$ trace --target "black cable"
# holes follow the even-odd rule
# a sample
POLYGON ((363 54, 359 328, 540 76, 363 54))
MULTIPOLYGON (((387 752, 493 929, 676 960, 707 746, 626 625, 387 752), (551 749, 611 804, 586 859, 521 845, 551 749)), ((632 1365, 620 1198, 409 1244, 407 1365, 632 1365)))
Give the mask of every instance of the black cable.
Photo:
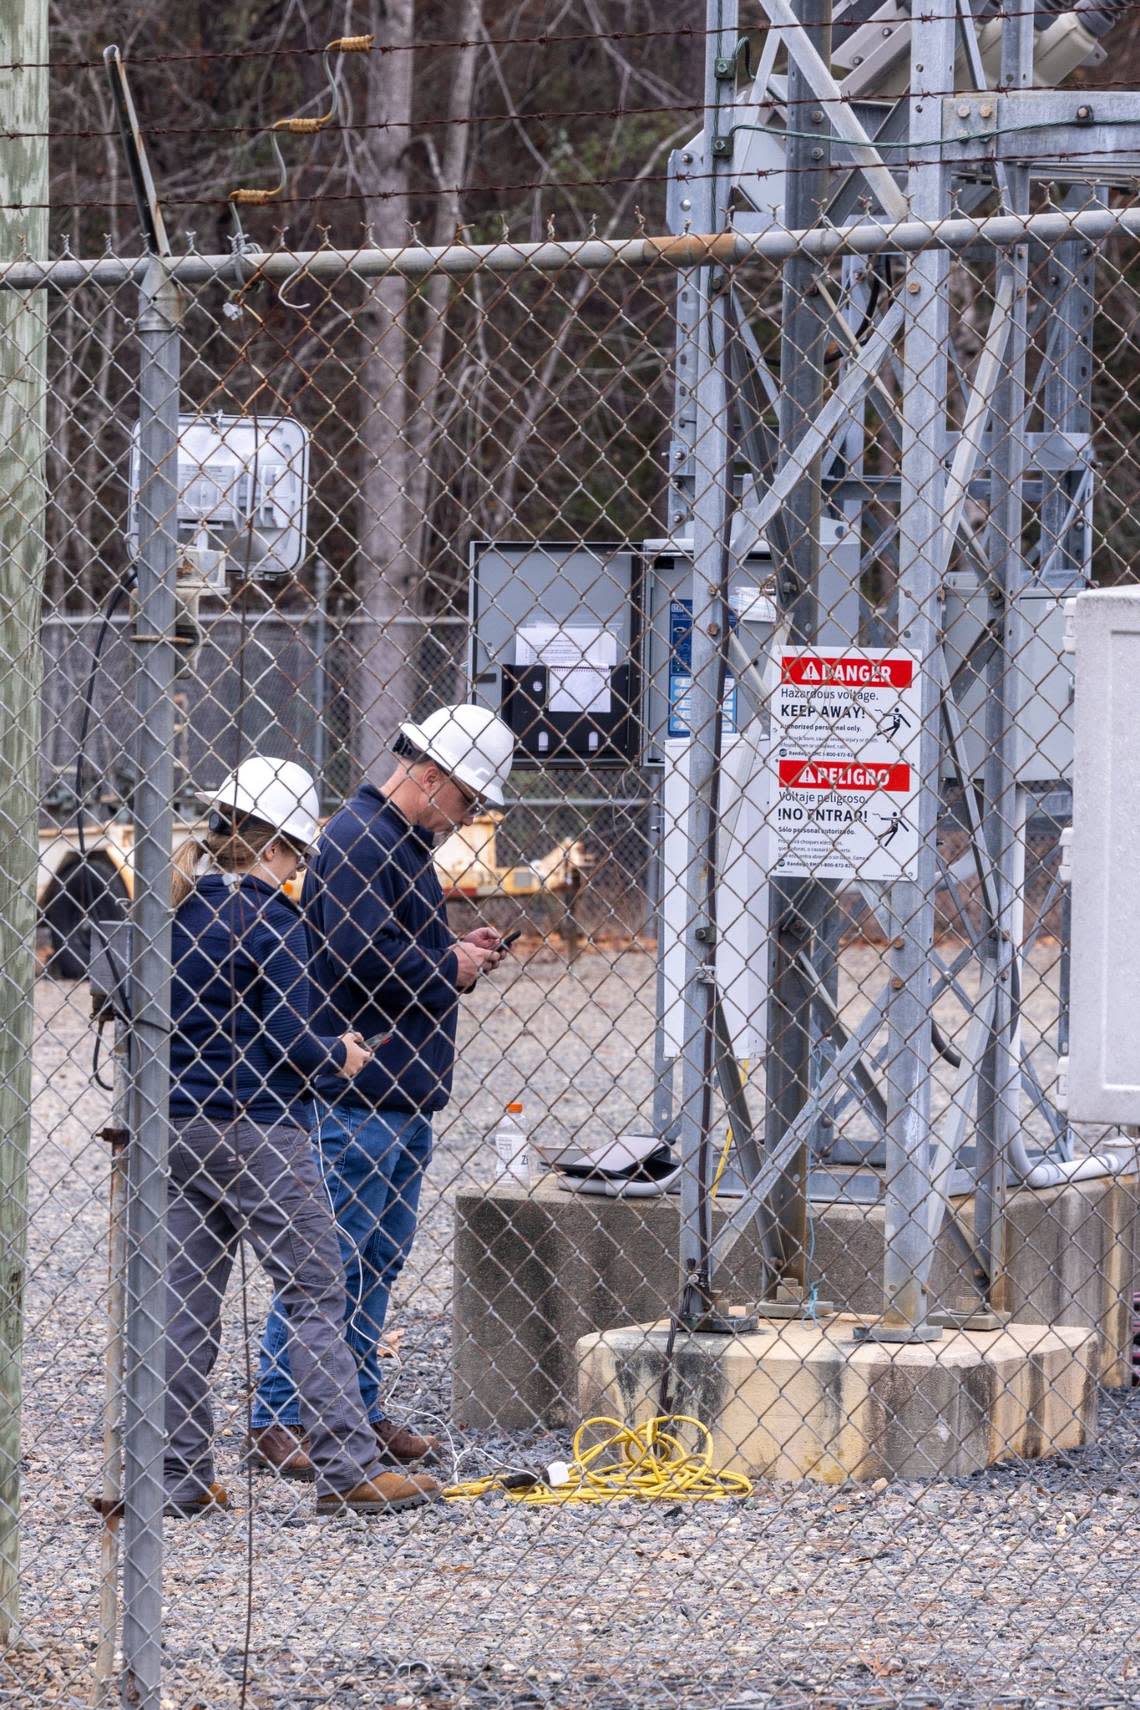
MULTIPOLYGON (((881 258, 875 255, 870 262, 871 281, 866 304, 858 327, 853 336, 853 348, 859 348, 870 335, 874 325, 875 312, 884 286, 884 281, 878 264, 881 258)), ((835 343, 824 353, 824 364, 834 363, 844 356, 851 354, 851 350, 835 343)))
MULTIPOLYGON (((76 798, 76 827, 81 873, 86 874, 88 856, 84 819, 84 771, 87 761, 86 749, 94 708, 94 689, 105 644, 119 606, 128 596, 137 579, 136 571, 132 566, 112 591, 105 607, 81 701, 82 711, 77 745, 74 793, 76 798)), ((108 938, 98 917, 88 912, 88 925, 101 939, 119 1003, 125 1017, 130 1013, 129 994, 123 977, 111 952, 108 938)))
MULTIPOLYGON (((246 1710, 249 1676, 253 1612, 254 1510, 252 1453, 246 1453, 245 1460, 247 1504, 244 1629, 242 1653, 242 1670, 239 1694, 239 1710, 246 1710)), ((248 1278, 244 1238, 239 1227, 238 1249, 245 1387, 245 1408, 248 1433, 253 1391, 253 1382, 248 1305, 248 1278)), ((236 1035, 236 945, 232 964, 231 987, 233 1001, 231 1007, 231 1030, 236 1035)), ((234 1146, 239 1171, 236 1183, 239 1221, 242 1215, 240 1200, 240 1159, 235 1128, 234 1146)), ((234 893, 240 929, 242 921, 240 878, 234 893)), ((236 1096, 237 1062, 235 1042, 233 1057, 233 1080, 236 1096)), ((237 1119, 235 1095, 235 1125, 237 1119)))
MULTIPOLYGON (((721 645, 718 649, 708 833, 704 855, 707 878, 707 918, 709 952, 715 977, 718 923, 717 896, 717 848, 719 835, 724 711, 728 677, 727 646, 732 613, 729 598, 732 523, 736 507, 730 496, 727 506, 719 554, 718 601, 721 645)), ((719 987, 714 983, 705 987, 708 1007, 703 1018, 701 1127, 698 1157, 698 1208, 699 1256, 697 1284, 706 1308, 713 1304, 710 1291, 711 1229, 709 1155, 713 1115, 713 1079, 716 1072, 717 1049, 715 1007, 719 1000, 719 987)), ((728 431, 730 469, 736 452, 732 430, 728 431)))
MULTIPOLYGON (((660 1415, 665 1416, 672 1414, 674 1407, 674 1398, 670 1380, 674 1375, 674 1357, 676 1337, 680 1322, 680 1316, 677 1312, 670 1314, 670 1322, 664 1356, 664 1361, 659 1390, 658 1411, 660 1415)), ((682 1300, 682 1312, 686 1309, 682 1300)))
POLYGON ((105 1019, 100 1019, 96 1028, 92 1060, 92 1078, 101 1089, 113 1095, 115 1090, 113 1082, 109 1083, 104 1080, 99 1072, 102 1035, 103 1029, 106 1024, 105 1019))
POLYGON ((93 714, 93 692, 104 646, 119 605, 129 593, 137 578, 133 566, 115 587, 105 608, 93 652, 91 665, 81 699, 83 708, 79 733, 76 761, 75 791, 77 806, 76 828, 81 855, 86 855, 82 806, 83 802, 83 770, 86 764, 86 746, 93 714))

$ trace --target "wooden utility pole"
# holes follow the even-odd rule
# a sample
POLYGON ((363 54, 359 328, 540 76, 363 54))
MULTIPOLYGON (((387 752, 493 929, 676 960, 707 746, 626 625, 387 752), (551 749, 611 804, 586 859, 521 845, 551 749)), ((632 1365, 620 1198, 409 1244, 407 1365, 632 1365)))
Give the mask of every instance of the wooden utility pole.
MULTIPOLYGON (((21 1359, 26 1251, 26 1187, 30 1124, 41 679, 38 634, 45 563, 44 488, 46 376, 46 299, 41 290, 21 294, 0 289, 0 1644, 11 1641, 18 1615, 20 1483, 21 1359)), ((0 111, 5 115, 0 137, 0 260, 47 257, 48 143, 47 0, 0 0, 0 111)))
MULTIPOLYGON (((416 549, 420 534, 408 500, 415 486, 416 462, 409 434, 411 407, 407 280, 396 273, 375 280, 358 321, 365 346, 362 385, 363 413, 359 433, 365 456, 360 488, 358 592, 368 623, 359 679, 357 761, 365 776, 383 762, 401 721, 414 715, 417 694, 414 664, 421 575, 416 549)), ((375 198, 366 202, 371 244, 398 246, 409 241, 410 137, 414 80, 415 0, 371 0, 365 9, 369 29, 382 51, 367 55, 368 171, 375 198)))

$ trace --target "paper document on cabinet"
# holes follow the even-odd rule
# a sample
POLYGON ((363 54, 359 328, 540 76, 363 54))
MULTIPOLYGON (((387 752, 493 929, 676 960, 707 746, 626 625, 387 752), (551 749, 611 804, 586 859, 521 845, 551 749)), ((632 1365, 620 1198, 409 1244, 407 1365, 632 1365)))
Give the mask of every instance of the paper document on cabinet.
POLYGON ((617 637, 600 625, 537 623, 520 627, 516 648, 516 665, 541 665, 548 671, 547 711, 551 713, 593 714, 608 715, 612 709, 610 673, 617 664, 617 637))

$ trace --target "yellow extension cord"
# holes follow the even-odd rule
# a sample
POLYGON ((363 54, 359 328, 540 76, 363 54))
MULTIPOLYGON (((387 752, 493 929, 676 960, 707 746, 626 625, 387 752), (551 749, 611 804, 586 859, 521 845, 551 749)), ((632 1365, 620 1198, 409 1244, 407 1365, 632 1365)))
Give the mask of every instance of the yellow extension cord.
POLYGON ((712 1468, 713 1442, 709 1428, 691 1416, 673 1414, 654 1417, 635 1427, 604 1416, 587 1419, 575 1433, 568 1482, 553 1487, 542 1482, 514 1489, 503 1483, 510 1474, 495 1474, 453 1485, 443 1492, 447 1501, 472 1500, 497 1491, 522 1504, 536 1506, 583 1502, 597 1503, 624 1500, 717 1501, 750 1496, 754 1486, 746 1476, 712 1468), (692 1452, 667 1427, 689 1425, 699 1433, 700 1447, 692 1452), (608 1433, 591 1447, 583 1447, 584 1435, 597 1429, 608 1433))
MULTIPOLYGON (((471 1501, 496 1491, 517 1502, 533 1506, 546 1506, 577 1502, 599 1503, 623 1500, 718 1501, 751 1496, 754 1486, 746 1476, 713 1469, 713 1439, 707 1426, 692 1416, 673 1414, 654 1417, 635 1428, 603 1415, 586 1420, 575 1433, 568 1482, 553 1487, 543 1481, 512 1487, 503 1481, 512 1475, 496 1474, 455 1484, 443 1492, 446 1501, 471 1501), (692 1452, 664 1427, 689 1424, 699 1433, 701 1448, 692 1452), (583 1435, 598 1428, 610 1433, 590 1448, 582 1448, 583 1435), (618 1458, 603 1461, 614 1450, 618 1458)), ((729 1124, 711 1188, 714 1201, 733 1146, 733 1130, 729 1124)), ((746 1059, 742 1066, 746 1079, 749 1065, 746 1059)))
MULTIPOLYGON (((719 1186, 726 1169, 733 1144, 734 1135, 731 1123, 729 1123, 710 1190, 710 1197, 714 1202, 717 1198, 719 1186)), ((749 1059, 743 1059, 740 1063, 742 1081, 746 1084, 749 1071, 749 1059)))

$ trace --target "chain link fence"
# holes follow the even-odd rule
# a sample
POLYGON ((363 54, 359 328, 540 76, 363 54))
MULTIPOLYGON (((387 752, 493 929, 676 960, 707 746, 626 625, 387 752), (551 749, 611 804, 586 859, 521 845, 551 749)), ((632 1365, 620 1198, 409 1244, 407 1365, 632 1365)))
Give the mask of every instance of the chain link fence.
POLYGON ((1130 1136, 1071 1124, 1057 1095, 1068 1036, 1069 902, 1059 854, 1073 799, 1073 665, 1062 644, 1065 602, 1084 588, 1136 580, 1130 335, 1138 314, 1134 223, 1091 196, 1023 221, 879 225, 547 243, 10 266, 5 322, 47 378, 47 426, 5 444, 28 461, 16 527, 44 588, 39 647, 6 616, 7 670, 41 720, 31 811, 4 819, 8 898, 38 846, 34 1037, 24 1027, 17 955, 7 1004, 1 1546, 10 1644, 0 1660, 0 1702, 166 1706, 689 1707, 1132 1704, 1139 1416, 1132 1395, 1137 1160, 1130 1136), (275 763, 253 796, 220 786, 257 756, 275 763))

